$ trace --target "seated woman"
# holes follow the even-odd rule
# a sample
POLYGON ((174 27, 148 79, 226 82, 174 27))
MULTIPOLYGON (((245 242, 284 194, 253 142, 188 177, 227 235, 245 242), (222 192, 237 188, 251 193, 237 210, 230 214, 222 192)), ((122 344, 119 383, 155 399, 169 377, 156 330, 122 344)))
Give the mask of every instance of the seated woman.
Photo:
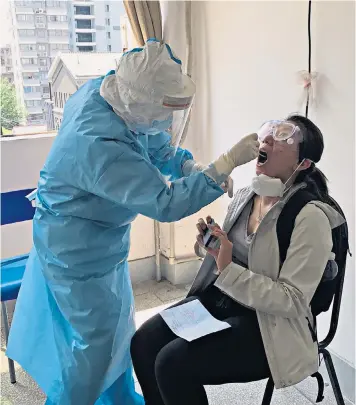
MULTIPOLYGON (((237 192, 231 204, 222 230, 216 225, 212 232, 220 241, 220 248, 215 250, 210 249, 194 282, 188 297, 177 305, 197 298, 215 318, 228 322, 231 328, 188 342, 176 336, 165 323, 160 315, 155 316, 142 325, 133 337, 131 351, 134 367, 147 405, 201 405, 209 403, 203 386, 254 381, 272 376, 277 388, 289 386, 299 382, 318 370, 318 350, 314 332, 315 326, 310 304, 330 256, 333 244, 331 229, 343 223, 343 219, 328 203, 328 190, 325 177, 315 166, 322 156, 324 145, 321 132, 309 119, 294 115, 285 120, 266 123, 260 130, 260 153, 256 168, 256 175, 251 186, 237 192), (292 199, 306 189, 315 196, 315 201, 307 203, 297 215, 285 260, 281 264, 277 234, 277 221, 289 199, 292 205, 292 199)), ((202 233, 207 224, 200 219, 197 242, 202 247, 202 233)))

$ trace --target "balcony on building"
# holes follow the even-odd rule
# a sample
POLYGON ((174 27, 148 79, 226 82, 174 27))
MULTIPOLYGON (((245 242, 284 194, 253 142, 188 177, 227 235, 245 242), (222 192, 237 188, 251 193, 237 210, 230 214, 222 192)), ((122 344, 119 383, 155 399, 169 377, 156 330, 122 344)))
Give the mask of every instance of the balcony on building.
POLYGON ((88 5, 82 5, 78 6, 74 6, 74 17, 76 20, 83 19, 93 19, 95 18, 94 11, 93 7, 88 5))
POLYGON ((96 47, 94 46, 77 46, 77 51, 80 52, 94 52, 96 49, 96 47))
POLYGON ((18 41, 20 45, 23 44, 36 44, 37 40, 36 32, 35 29, 18 29, 18 41))
POLYGON ((62 1, 59 0, 55 1, 46 1, 46 11, 47 15, 67 15, 68 13, 68 6, 70 2, 68 1, 62 1))
POLYGON ((32 64, 28 64, 23 62, 22 65, 22 72, 28 73, 35 72, 39 72, 39 67, 37 63, 32 64))
POLYGON ((49 30, 48 41, 51 44, 67 44, 68 46, 69 40, 69 31, 67 30, 49 30), (61 33, 57 32, 60 31, 61 31, 61 33))
POLYGON ((34 8, 33 7, 33 2, 31 1, 15 1, 14 4, 15 10, 15 14, 34 14, 35 12, 34 8))
POLYGON ((68 22, 69 24, 69 19, 67 15, 50 15, 48 16, 47 17, 47 25, 48 29, 58 29, 67 30, 69 29, 68 22))
POLYGON ((16 25, 17 29, 34 29, 35 27, 35 16, 34 14, 18 13, 17 12, 16 19, 16 25))
POLYGON ((26 86, 40 86, 40 77, 38 73, 23 73, 23 85, 26 86))
POLYGON ((91 33, 77 33, 76 36, 76 46, 79 47, 91 46, 92 47, 96 45, 95 38, 95 34, 91 33))
POLYGON ((26 101, 41 101, 42 99, 41 87, 39 86, 24 86, 24 99, 26 104, 26 101))
POLYGON ((82 19, 78 20, 75 20, 75 29, 76 33, 92 33, 96 32, 94 20, 86 19, 82 19))

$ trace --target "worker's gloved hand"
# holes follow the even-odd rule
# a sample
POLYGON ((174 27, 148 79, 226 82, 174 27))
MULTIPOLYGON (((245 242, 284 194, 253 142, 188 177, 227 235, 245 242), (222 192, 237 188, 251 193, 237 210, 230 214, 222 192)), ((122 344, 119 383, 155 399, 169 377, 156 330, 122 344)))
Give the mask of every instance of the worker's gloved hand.
MULTIPOLYGON (((191 174, 198 172, 200 172, 207 169, 207 166, 204 165, 198 162, 194 162, 193 160, 187 160, 183 166, 183 173, 185 177, 189 176, 191 174)), ((230 198, 234 197, 233 196, 233 185, 234 187, 233 179, 229 176, 220 186, 226 194, 227 193, 230 198)))
POLYGON ((244 164, 256 159, 258 155, 259 147, 258 137, 256 133, 254 133, 244 137, 236 144, 230 149, 219 157, 219 158, 212 162, 210 166, 203 172, 214 180, 219 184, 220 182, 228 180, 226 179, 236 167, 244 164))

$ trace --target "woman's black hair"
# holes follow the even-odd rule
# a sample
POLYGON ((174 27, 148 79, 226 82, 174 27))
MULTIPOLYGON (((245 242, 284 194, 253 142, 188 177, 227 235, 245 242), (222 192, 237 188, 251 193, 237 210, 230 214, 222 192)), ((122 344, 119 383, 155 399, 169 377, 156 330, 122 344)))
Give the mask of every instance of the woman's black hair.
POLYGON ((295 181, 297 183, 305 182, 312 193, 313 192, 322 202, 329 202, 330 197, 327 183, 327 179, 323 172, 314 165, 320 161, 324 148, 324 143, 323 136, 319 128, 309 119, 303 116, 293 114, 288 117, 287 120, 297 125, 300 129, 303 135, 303 140, 299 146, 299 162, 301 162, 305 159, 310 159, 312 162, 309 168, 300 172, 295 181))

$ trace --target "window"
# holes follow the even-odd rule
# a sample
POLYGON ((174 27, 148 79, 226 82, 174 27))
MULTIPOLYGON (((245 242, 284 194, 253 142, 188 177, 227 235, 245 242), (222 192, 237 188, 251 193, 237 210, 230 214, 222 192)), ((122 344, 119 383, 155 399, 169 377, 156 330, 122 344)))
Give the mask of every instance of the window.
POLYGON ((31 29, 20 29, 19 31, 18 29, 19 36, 35 36, 35 30, 31 29))
POLYGON ((68 32, 65 30, 49 30, 48 33, 50 37, 61 36, 68 36, 68 32))
POLYGON ((45 58, 39 58, 39 62, 40 66, 47 66, 47 59, 45 58))
POLYGON ((51 44, 50 47, 51 50, 68 50, 69 48, 69 44, 51 44))
POLYGON ((91 21, 89 20, 76 20, 76 28, 79 29, 90 29, 92 28, 91 21))
POLYGON ((18 14, 17 17, 17 21, 20 22, 27 22, 29 23, 34 21, 33 15, 27 14, 18 14))
POLYGON ((20 50, 25 51, 36 51, 36 45, 32 44, 21 44, 20 46, 20 50))
POLYGON ((66 5, 67 4, 63 4, 67 2, 55 1, 47 0, 46 3, 47 7, 52 7, 61 8, 61 7, 66 5))
POLYGON ((37 45, 38 51, 46 51, 46 45, 44 44, 39 44, 37 45))
POLYGON ((46 30, 42 29, 38 29, 37 32, 37 37, 43 38, 46 37, 46 30))
POLYGON ((21 61, 23 65, 32 65, 37 64, 37 59, 35 58, 22 58, 21 61))
POLYGON ((112 48, 111 50, 111 45, 108 45, 107 48, 108 52, 111 52, 112 48))
POLYGON ((23 75, 23 79, 26 80, 38 80, 39 78, 39 74, 37 73, 24 73, 23 75))
POLYGON ((107 32, 107 38, 110 39, 111 39, 111 33, 109 32, 107 32))
POLYGON ((41 80, 47 80, 47 73, 45 72, 40 72, 39 75, 41 80))
POLYGON ((109 26, 110 26, 110 18, 106 18, 106 25, 109 26))
POLYGON ((93 46, 78 46, 78 52, 93 52, 94 50, 93 46))
POLYGON ((106 12, 109 12, 110 10, 110 9, 109 5, 106 5, 105 8, 106 12))
POLYGON ((43 93, 49 93, 49 86, 43 86, 42 89, 43 93))
POLYGON ((15 1, 15 5, 17 6, 28 7, 32 7, 32 0, 28 0, 26 1, 15 1))
POLYGON ((37 15, 36 18, 36 23, 44 23, 46 22, 45 17, 46 16, 41 15, 37 15))
POLYGON ((91 10, 90 6, 75 6, 75 14, 78 15, 89 15, 91 14, 91 10))
POLYGON ((29 100, 25 101, 26 106, 29 107, 33 107, 34 105, 34 101, 32 100, 29 100))
POLYGON ((78 33, 77 36, 77 41, 78 43, 83 42, 93 42, 93 37, 91 33, 78 33))
POLYGON ((33 87, 29 86, 24 86, 24 93, 26 93, 27 94, 32 92, 33 87))
POLYGON ((61 16, 57 15, 51 15, 49 16, 48 17, 50 22, 66 22, 68 21, 68 17, 63 15, 64 16, 60 15, 61 16))

